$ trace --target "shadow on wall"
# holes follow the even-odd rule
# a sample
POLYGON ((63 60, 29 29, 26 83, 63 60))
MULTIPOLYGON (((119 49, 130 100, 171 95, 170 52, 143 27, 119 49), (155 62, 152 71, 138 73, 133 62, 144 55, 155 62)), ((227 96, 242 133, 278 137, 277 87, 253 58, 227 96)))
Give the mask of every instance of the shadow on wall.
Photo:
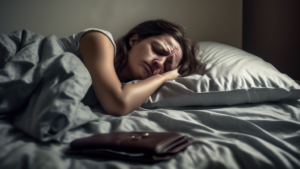
POLYGON ((300 1, 247 1, 243 0, 243 49, 262 58, 276 67, 280 71, 288 75, 294 79, 300 80, 300 31, 300 1))

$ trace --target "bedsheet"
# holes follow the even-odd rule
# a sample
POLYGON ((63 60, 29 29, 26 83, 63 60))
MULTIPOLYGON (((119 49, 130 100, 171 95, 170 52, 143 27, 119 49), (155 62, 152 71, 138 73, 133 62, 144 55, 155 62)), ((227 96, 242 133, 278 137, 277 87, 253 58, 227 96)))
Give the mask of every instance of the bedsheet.
POLYGON ((95 169, 109 169, 113 168, 128 169, 171 169, 175 168, 184 169, 191 169, 195 168, 200 169, 224 168, 229 169, 250 169, 257 168, 300 169, 300 100, 286 102, 249 104, 230 106, 208 107, 185 107, 173 109, 148 109, 140 108, 126 116, 118 117, 107 115, 99 107, 92 110, 97 116, 97 120, 88 122, 84 125, 72 129, 66 132, 61 143, 56 141, 42 142, 29 136, 17 128, 8 120, 0 120, 0 169, 38 168, 49 169, 80 169, 84 168, 95 169), (146 164, 135 162, 120 161, 112 159, 94 158, 66 155, 65 152, 69 147, 68 143, 77 138, 85 137, 97 133, 106 133, 116 131, 149 131, 164 132, 168 131, 177 132, 191 136, 196 140, 183 151, 174 156, 171 160, 154 164, 146 164))

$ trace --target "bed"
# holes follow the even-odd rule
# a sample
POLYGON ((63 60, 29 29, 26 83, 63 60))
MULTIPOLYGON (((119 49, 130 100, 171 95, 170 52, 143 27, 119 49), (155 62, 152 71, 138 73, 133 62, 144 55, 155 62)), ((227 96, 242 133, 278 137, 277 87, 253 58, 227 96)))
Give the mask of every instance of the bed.
POLYGON ((42 168, 46 169, 109 168, 170 169, 174 168, 189 169, 195 168, 199 169, 224 168, 228 169, 279 168, 296 169, 300 167, 300 86, 288 76, 279 72, 275 67, 256 56, 231 46, 222 43, 205 41, 199 43, 200 50, 198 56, 202 66, 198 73, 167 82, 156 91, 142 106, 126 116, 117 117, 106 114, 96 100, 91 87, 91 79, 86 69, 80 60, 72 54, 63 51, 54 35, 45 37, 27 30, 21 30, 6 34, 1 34, 0 39, 0 169, 42 168), (69 155, 65 153, 69 148, 69 143, 75 139, 89 136, 99 133, 110 133, 115 131, 175 132, 193 137, 195 142, 169 160, 152 164, 112 159, 69 155))

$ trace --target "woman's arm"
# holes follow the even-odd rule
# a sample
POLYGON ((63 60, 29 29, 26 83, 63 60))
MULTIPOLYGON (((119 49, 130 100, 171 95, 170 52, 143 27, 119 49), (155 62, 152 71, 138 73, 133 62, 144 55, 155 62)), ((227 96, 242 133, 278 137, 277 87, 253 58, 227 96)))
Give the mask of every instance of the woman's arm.
POLYGON ((147 98, 167 80, 171 80, 179 76, 178 69, 162 74, 158 74, 154 76, 148 78, 135 84, 128 84, 122 85, 116 73, 114 66, 114 49, 112 44, 110 40, 104 34, 97 32, 89 32, 84 34, 80 41, 79 51, 83 58, 84 63, 91 75, 92 79, 92 85, 97 97, 103 108, 108 114, 119 116, 128 114, 138 107, 144 103, 147 98))

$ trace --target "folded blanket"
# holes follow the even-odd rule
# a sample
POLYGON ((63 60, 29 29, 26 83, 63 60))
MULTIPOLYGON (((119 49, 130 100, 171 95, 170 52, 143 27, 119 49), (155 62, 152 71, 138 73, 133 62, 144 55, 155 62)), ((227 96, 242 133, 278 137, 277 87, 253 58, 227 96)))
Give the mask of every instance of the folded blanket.
POLYGON ((81 102, 91 85, 91 78, 88 71, 82 62, 77 56, 62 49, 57 38, 53 35, 45 37, 27 30, 21 30, 6 34, 0 34, 0 116, 9 115, 13 117, 13 123, 20 129, 32 136, 43 141, 54 140, 60 141, 66 131, 73 128, 98 118, 89 108, 81 102))

